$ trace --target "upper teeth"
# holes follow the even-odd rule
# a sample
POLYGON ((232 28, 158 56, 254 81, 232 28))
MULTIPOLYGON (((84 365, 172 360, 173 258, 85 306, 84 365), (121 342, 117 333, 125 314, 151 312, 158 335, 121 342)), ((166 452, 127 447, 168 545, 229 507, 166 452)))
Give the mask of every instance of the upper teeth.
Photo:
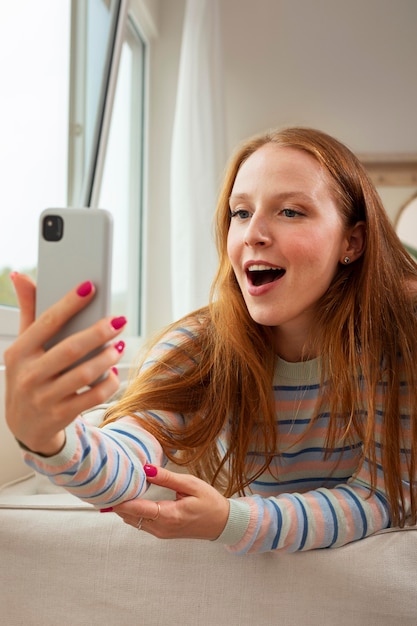
POLYGON ((262 271, 275 270, 279 270, 280 268, 269 266, 261 264, 254 264, 247 267, 248 271, 262 271))

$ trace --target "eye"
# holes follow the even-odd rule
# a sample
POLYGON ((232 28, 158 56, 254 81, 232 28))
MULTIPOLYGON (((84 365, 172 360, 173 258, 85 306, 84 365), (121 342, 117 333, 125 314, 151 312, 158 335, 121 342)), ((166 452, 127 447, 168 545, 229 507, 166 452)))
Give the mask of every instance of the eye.
POLYGON ((238 209, 233 211, 231 209, 229 213, 230 214, 230 218, 234 218, 236 217, 240 220, 244 220, 249 218, 251 214, 248 210, 242 209, 238 209))
POLYGON ((286 217, 290 218, 294 218, 302 215, 302 213, 296 210, 288 208, 286 208, 282 210, 282 214, 286 217))

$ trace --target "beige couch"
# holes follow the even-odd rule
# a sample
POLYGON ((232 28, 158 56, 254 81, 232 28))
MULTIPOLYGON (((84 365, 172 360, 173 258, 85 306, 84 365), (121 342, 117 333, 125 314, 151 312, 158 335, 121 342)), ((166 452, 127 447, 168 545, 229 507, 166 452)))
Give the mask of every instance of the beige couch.
MULTIPOLYGON (((276 553, 239 557, 227 553, 222 546, 209 542, 190 540, 160 541, 125 524, 113 513, 102 514, 70 495, 49 485, 44 478, 31 476, 2 488, 0 497, 0 624, 7 626, 213 626, 328 626, 417 626, 417 528, 393 529, 339 549, 290 554, 276 553)), ((10 481, 10 457, 14 459, 17 474, 25 473, 20 461, 18 448, 0 424, 0 476, 1 480, 2 445, 7 441, 8 465, 6 474, 10 481)), ((166 496, 153 486, 153 498, 162 499, 166 496)))

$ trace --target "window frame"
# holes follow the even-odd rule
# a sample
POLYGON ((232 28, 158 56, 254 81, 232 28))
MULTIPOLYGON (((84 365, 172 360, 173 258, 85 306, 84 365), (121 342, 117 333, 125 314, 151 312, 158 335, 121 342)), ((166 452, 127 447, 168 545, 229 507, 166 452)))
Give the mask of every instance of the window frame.
POLYGON ((129 157, 130 179, 130 203, 128 216, 129 228, 129 239, 127 243, 128 253, 128 285, 136 286, 138 299, 134 305, 130 300, 127 316, 131 322, 130 329, 134 328, 133 336, 138 338, 140 344, 144 327, 143 318, 144 313, 143 300, 143 262, 144 226, 145 146, 146 128, 145 124, 147 65, 148 56, 146 42, 132 16, 128 16, 125 31, 125 40, 133 51, 132 68, 132 75, 142 77, 141 82, 132 80, 131 120, 130 125, 132 132, 131 150, 129 157), (135 48, 137 39, 141 40, 142 46, 141 52, 135 48), (140 146, 139 150, 134 148, 140 146))

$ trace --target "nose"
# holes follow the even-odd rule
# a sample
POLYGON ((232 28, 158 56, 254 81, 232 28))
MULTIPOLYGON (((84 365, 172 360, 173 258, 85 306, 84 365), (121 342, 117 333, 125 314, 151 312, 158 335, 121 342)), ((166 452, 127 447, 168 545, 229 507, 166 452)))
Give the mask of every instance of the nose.
POLYGON ((257 246, 265 246, 270 244, 272 240, 268 221, 265 217, 258 214, 259 213, 254 213, 249 222, 245 234, 245 245, 250 247, 257 246))

